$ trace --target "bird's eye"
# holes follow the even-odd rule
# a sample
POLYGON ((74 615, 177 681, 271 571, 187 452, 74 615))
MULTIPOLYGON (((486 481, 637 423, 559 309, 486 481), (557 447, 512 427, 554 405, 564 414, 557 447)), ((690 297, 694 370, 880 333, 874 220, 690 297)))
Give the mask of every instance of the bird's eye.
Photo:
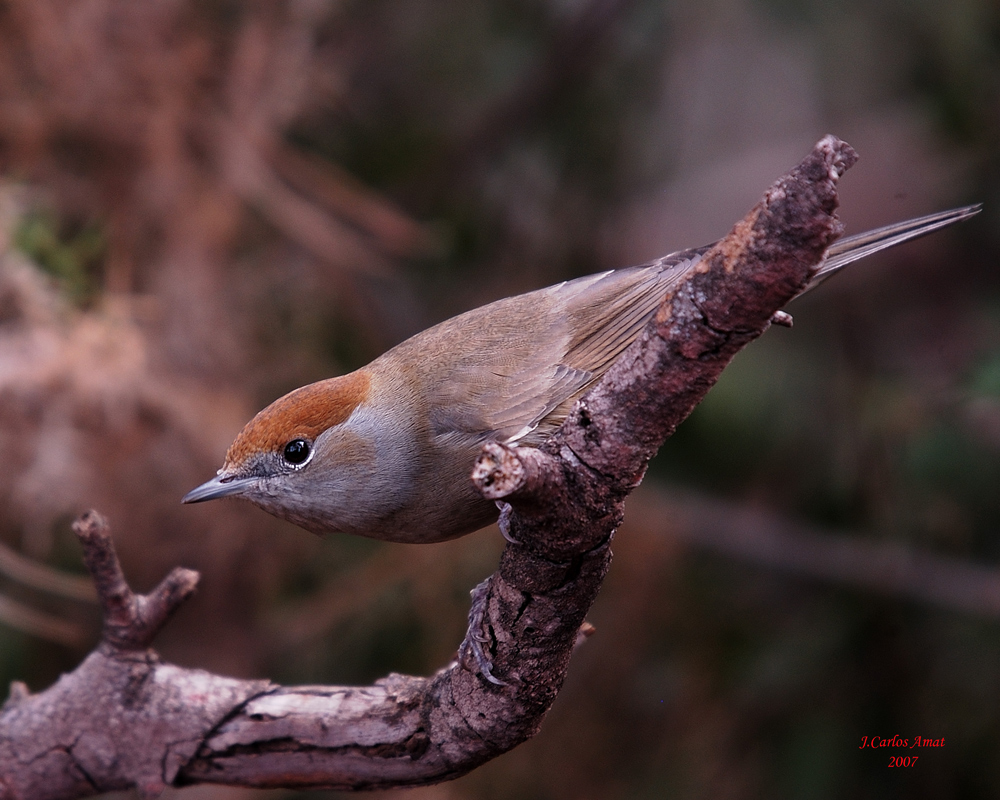
POLYGON ((287 443, 283 450, 283 457, 286 462, 293 465, 302 465, 309 457, 311 450, 309 442, 303 439, 294 439, 287 443))

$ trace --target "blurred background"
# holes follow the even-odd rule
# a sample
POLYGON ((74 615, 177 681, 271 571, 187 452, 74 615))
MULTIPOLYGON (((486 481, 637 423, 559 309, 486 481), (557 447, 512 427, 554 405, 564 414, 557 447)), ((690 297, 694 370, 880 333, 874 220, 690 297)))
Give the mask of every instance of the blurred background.
MULTIPOLYGON (((322 540, 234 501, 180 507, 180 496, 215 473, 232 438, 255 411, 292 387, 353 369, 425 326, 489 300, 717 239, 827 131, 854 144, 862 159, 842 180, 842 216, 850 232, 969 202, 987 203, 974 221, 860 263, 793 306, 794 330, 772 329, 737 358, 701 406, 665 446, 627 508, 610 575, 590 617, 598 632, 575 654, 566 686, 537 738, 458 781, 410 792, 410 798, 992 798, 1000 795, 1000 191, 1000 9, 994 0, 259 0, 11 0, 0 7, 0 684, 18 678, 37 691, 77 664, 97 640, 99 621, 68 523, 88 506, 108 514, 129 580, 145 591, 177 564, 201 570, 202 586, 156 643, 164 658, 183 665, 285 682, 367 683, 393 670, 427 675, 450 660, 464 632, 469 590, 495 568, 502 541, 494 528, 445 545, 414 547, 335 537, 322 540), (909 769, 889 769, 887 750, 858 750, 864 736, 944 739, 909 769)), ((199 787, 170 793, 170 798, 278 799, 296 794, 199 787)))

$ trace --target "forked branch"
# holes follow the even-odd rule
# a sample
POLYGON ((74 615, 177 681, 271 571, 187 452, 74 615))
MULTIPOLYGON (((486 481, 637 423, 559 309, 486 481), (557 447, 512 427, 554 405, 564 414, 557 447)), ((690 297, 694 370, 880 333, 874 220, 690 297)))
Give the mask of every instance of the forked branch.
POLYGON ((148 596, 135 595, 124 581, 104 521, 90 511, 76 525, 105 612, 103 642, 76 670, 36 696, 17 686, 0 712, 0 800, 75 798, 134 786, 151 797, 167 786, 209 782, 246 786, 351 789, 426 784, 458 777, 534 735, 563 683, 572 650, 609 565, 611 538, 622 517, 624 498, 641 479, 649 459, 705 394, 735 353, 767 328, 778 311, 804 287, 842 227, 835 218, 837 178, 857 159, 850 146, 826 136, 799 166, 780 179, 665 301, 641 338, 578 404, 556 436, 540 450, 489 445, 475 468, 474 479, 484 495, 509 503, 502 521, 512 541, 482 592, 467 640, 476 643, 502 685, 484 678, 481 659, 461 657, 428 678, 392 675, 368 687, 282 687, 263 681, 234 680, 162 663, 148 645, 175 607, 195 589, 196 573, 176 569, 148 596))

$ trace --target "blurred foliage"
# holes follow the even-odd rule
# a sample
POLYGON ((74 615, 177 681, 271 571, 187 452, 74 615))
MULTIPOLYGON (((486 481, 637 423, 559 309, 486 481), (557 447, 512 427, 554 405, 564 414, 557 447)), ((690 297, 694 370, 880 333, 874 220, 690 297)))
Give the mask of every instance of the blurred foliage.
MULTIPOLYGON (((659 229, 672 232, 671 249, 701 244, 733 223, 725 200, 744 190, 751 199, 829 129, 857 145, 863 159, 844 180, 844 215, 872 226, 949 204, 982 200, 986 210, 975 221, 859 266, 794 305, 795 329, 771 331, 741 354, 653 463, 645 491, 674 486, 866 542, 890 542, 995 568, 1000 558, 1000 224, 1000 6, 991 1, 838 0, 554 0, 542 1, 355 0, 339 4, 180 3, 161 17, 109 0, 115 35, 95 36, 92 17, 35 19, 40 3, 0 9, 6 56, 0 59, 0 154, 7 174, 36 183, 54 198, 51 211, 19 211, 12 243, 52 276, 109 343, 140 341, 139 355, 108 374, 87 363, 115 393, 96 402, 74 370, 30 382, 21 372, 3 378, 4 541, 68 570, 65 519, 83 503, 111 511, 129 578, 145 589, 178 562, 203 571, 202 589, 157 642, 165 657, 189 665, 289 682, 369 682, 392 670, 429 673, 451 658, 463 632, 469 589, 493 569, 502 542, 494 530, 426 549, 334 538, 322 542, 234 504, 178 509, 178 497, 217 468, 226 443, 253 410, 296 385, 358 366, 418 328, 489 299, 660 254, 659 229), (318 158, 316 184, 303 189, 291 178, 285 151, 318 158), (434 246, 399 248, 384 219, 417 225, 434 246), (127 312, 103 301, 132 296, 127 312)), ((611 572, 591 619, 599 631, 575 656, 565 688, 537 738, 458 781, 407 795, 462 798, 990 798, 998 795, 1000 623, 988 607, 978 615, 716 557, 669 535, 673 520, 639 495, 628 507, 611 572), (946 738, 912 769, 887 769, 887 752, 858 749, 863 735, 946 738)), ((0 676, 42 688, 83 653, 0 627, 0 676)), ((0 322, 0 342, 37 318, 26 292, 0 322)), ((94 329, 80 325, 62 336, 71 359, 94 329)))
POLYGON ((25 215, 15 230, 13 236, 14 245, 46 272, 59 280, 67 295, 75 304, 85 305, 94 298, 99 286, 98 272, 106 252, 106 240, 102 228, 96 223, 87 223, 67 229, 52 210, 38 209, 25 215))

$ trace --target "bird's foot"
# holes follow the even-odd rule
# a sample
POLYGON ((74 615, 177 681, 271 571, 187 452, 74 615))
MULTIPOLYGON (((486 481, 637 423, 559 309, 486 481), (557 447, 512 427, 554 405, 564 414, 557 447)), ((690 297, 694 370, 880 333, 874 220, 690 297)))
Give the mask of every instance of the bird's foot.
POLYGON ((510 504, 504 501, 498 500, 494 502, 500 511, 500 515, 498 519, 498 527, 505 540, 512 544, 517 545, 521 543, 510 534, 510 519, 512 512, 512 508, 510 504))
POLYGON ((471 655, 480 672, 487 681, 499 686, 509 685, 492 674, 493 663, 483 647, 492 640, 484 632, 483 628, 488 602, 490 580, 486 579, 478 585, 470 592, 472 599, 468 618, 469 624, 467 635, 459 649, 459 660, 463 663, 467 663, 467 657, 471 655))

